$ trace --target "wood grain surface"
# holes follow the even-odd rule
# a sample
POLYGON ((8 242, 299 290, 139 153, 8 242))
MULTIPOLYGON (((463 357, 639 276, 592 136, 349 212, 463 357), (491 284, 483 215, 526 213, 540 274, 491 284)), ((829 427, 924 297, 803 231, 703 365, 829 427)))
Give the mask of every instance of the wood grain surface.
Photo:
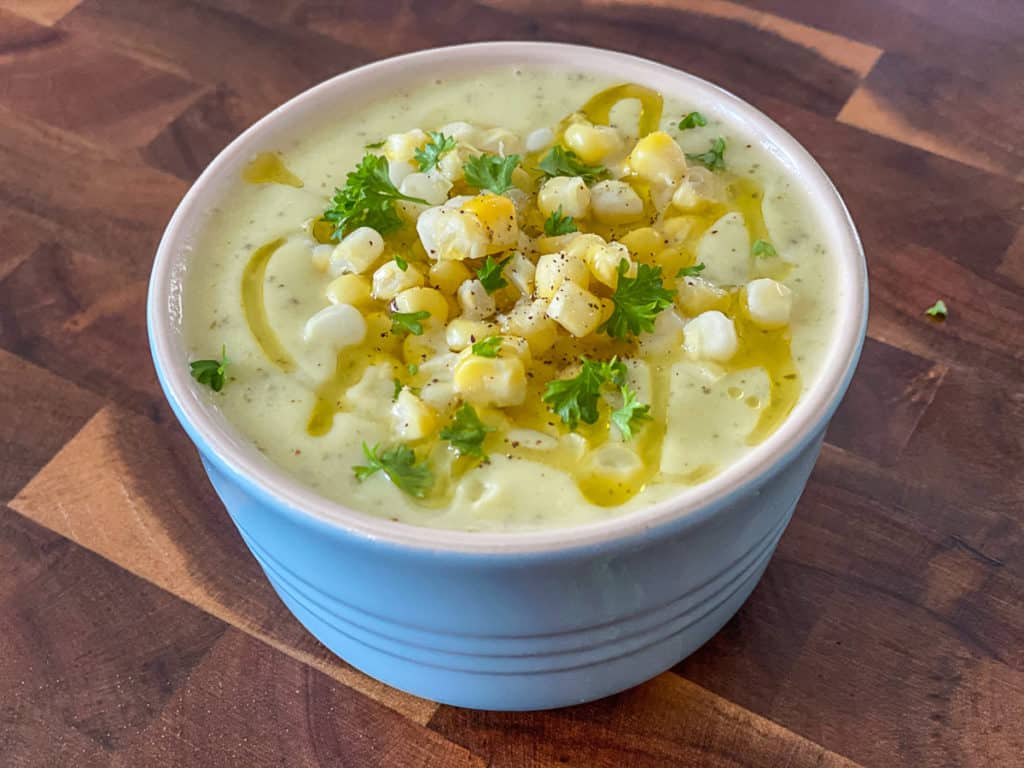
POLYGON ((1024 112, 1024 4, 1001 0, 844 0, 708 0, 455 0, 331 3, 308 0, 0 0, 0 613, 0 766, 580 766, 862 766, 877 768, 1024 767, 1024 112), (445 44, 500 38, 580 42, 637 53, 709 78, 760 107, 805 143, 837 184, 861 230, 871 271, 872 311, 862 362, 790 527, 754 596, 714 639, 677 668, 634 690, 584 706, 544 713, 481 713, 440 706, 393 690, 353 670, 309 637, 277 600, 218 503, 193 450, 162 400, 149 359, 144 320, 146 281, 159 234, 192 179, 233 136, 274 106, 328 76, 385 56, 445 44), (926 318, 922 311, 941 296, 951 311, 945 323, 926 318))

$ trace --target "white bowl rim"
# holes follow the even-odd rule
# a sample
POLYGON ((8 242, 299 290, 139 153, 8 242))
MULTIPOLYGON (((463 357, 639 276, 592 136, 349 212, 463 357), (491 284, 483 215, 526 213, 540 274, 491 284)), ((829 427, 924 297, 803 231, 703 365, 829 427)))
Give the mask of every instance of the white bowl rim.
POLYGON ((378 542, 413 549, 472 554, 525 554, 597 546, 638 536, 669 523, 698 524, 729 499, 754 488, 790 460, 827 423, 845 391, 859 356, 867 320, 867 272, 862 246, 847 209, 830 179, 798 141, 763 113, 722 88, 672 67, 628 54, 591 47, 557 43, 514 41, 477 43, 429 49, 373 62, 329 79, 297 95, 253 124, 217 155, 186 193, 168 224, 157 249, 147 303, 148 328, 155 366, 167 398, 202 454, 204 445, 223 468, 273 499, 279 507, 344 532, 378 542), (414 70, 420 78, 434 67, 519 65, 527 69, 550 64, 567 70, 598 72, 649 85, 660 79, 686 84, 687 98, 709 110, 728 111, 732 120, 752 131, 775 151, 809 190, 836 264, 838 306, 832 342, 818 379, 778 430, 712 479, 647 507, 583 525, 516 532, 473 532, 417 526, 362 513, 321 496, 272 463, 251 445, 214 422, 209 403, 197 395, 187 368, 183 342, 172 311, 178 301, 176 277, 180 274, 189 233, 186 218, 198 215, 205 189, 225 168, 253 155, 262 133, 293 110, 332 100, 358 80, 369 77, 394 78, 414 70))

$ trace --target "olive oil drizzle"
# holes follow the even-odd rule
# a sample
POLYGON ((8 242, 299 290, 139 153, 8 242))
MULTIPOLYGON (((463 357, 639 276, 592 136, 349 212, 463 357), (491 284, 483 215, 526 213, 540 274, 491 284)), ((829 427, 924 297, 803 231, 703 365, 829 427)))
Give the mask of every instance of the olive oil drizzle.
POLYGON ((241 282, 241 296, 242 308, 250 331, 266 357, 285 373, 295 370, 295 364, 290 355, 280 342, 267 317, 264 294, 264 285, 266 270, 271 257, 285 242, 285 238, 277 238, 254 251, 244 269, 241 282))
POLYGON ((302 180, 288 169, 278 154, 271 152, 265 152, 256 156, 243 170, 242 177, 245 182, 252 184, 277 184, 289 186, 296 188, 301 188, 305 185, 302 180))
POLYGON ((657 91, 635 84, 628 83, 611 87, 596 94, 581 107, 580 112, 595 125, 609 125, 611 111, 622 101, 636 99, 640 104, 640 112, 638 126, 638 138, 642 138, 659 129, 663 107, 663 97, 657 91))

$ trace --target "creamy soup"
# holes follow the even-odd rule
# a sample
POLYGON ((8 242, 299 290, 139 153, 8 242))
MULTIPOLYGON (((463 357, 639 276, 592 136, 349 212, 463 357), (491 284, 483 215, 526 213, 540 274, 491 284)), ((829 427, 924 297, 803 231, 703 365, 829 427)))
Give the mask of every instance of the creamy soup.
POLYGON ((832 268, 808 201, 777 159, 700 103, 679 103, 643 87, 557 71, 496 69, 465 79, 423 81, 370 105, 329 114, 274 152, 254 157, 221 207, 211 212, 188 263, 183 313, 195 384, 269 459, 324 496, 363 512, 413 524, 465 530, 520 530, 574 525, 625 513, 707 480, 771 434, 815 380, 832 332, 835 292, 832 268))

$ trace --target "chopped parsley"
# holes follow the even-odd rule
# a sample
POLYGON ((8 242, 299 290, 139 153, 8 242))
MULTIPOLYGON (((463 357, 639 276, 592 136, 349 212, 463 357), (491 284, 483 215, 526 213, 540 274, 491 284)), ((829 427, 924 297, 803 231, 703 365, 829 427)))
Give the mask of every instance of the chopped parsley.
POLYGON ((394 387, 392 401, 396 402, 404 386, 398 377, 393 378, 393 383, 394 387))
POLYGON ((423 331, 422 321, 428 319, 431 315, 429 311, 423 310, 407 313, 399 312, 393 312, 391 315, 393 333, 411 333, 414 335, 422 335, 423 331))
POLYGON ((720 137, 714 140, 710 148, 705 153, 686 153, 687 159, 700 163, 710 170, 725 170, 724 153, 726 147, 726 143, 724 139, 720 137))
POLYGON ((636 393, 624 383, 620 388, 623 401, 622 406, 611 413, 611 421, 618 429, 624 439, 628 441, 633 438, 633 430, 638 428, 643 422, 651 420, 650 411, 650 405, 639 403, 636 399, 636 393))
POLYGON ((409 363, 407 366, 407 370, 410 376, 415 376, 419 370, 419 366, 415 363, 409 363))
POLYGON ((519 155, 510 155, 503 158, 495 154, 485 153, 478 156, 468 158, 463 166, 466 182, 471 186, 498 194, 502 194, 513 187, 511 179, 513 171, 519 164, 521 159, 519 155))
POLYGON ((545 221, 543 227, 545 235, 550 236, 558 236, 573 233, 579 231, 572 216, 563 216, 561 204, 545 221))
POLYGON ((932 307, 928 308, 925 313, 932 317, 946 318, 948 314, 947 306, 943 300, 939 298, 932 307))
POLYGON ((581 177, 587 185, 595 182, 607 175, 607 169, 602 165, 589 165, 585 163, 571 150, 567 150, 557 144, 541 159, 538 166, 546 178, 562 176, 581 177))
POLYGON ((208 359, 194 361, 190 363, 190 371, 193 378, 199 383, 208 385, 214 392, 220 392, 224 386, 226 368, 229 362, 226 355, 226 346, 222 344, 222 354, 220 360, 208 359))
POLYGON ((678 124, 678 129, 681 131, 706 126, 707 122, 706 118, 698 111, 693 111, 684 116, 678 124))
POLYGON ((598 405, 601 387, 608 382, 620 387, 625 384, 626 368, 624 363, 615 358, 607 362, 593 361, 581 355, 581 369, 575 377, 550 381, 546 386, 542 398, 570 429, 576 429, 580 421, 589 424, 595 423, 598 418, 598 405))
POLYGON ((362 449, 367 461, 367 465, 354 465, 353 471, 357 480, 361 482, 379 471, 383 471, 395 486, 413 497, 422 499, 426 496, 433 484, 433 475, 428 464, 424 463, 417 464, 415 451, 403 444, 398 444, 391 448, 384 449, 378 444, 371 448, 363 441, 362 449))
POLYGON ((614 338, 625 339, 629 333, 635 336, 645 331, 649 332, 653 330, 655 316, 672 304, 676 292, 665 288, 662 282, 662 271, 660 266, 652 266, 642 263, 638 264, 636 277, 631 278, 626 276, 629 266, 628 260, 624 259, 619 262, 617 288, 612 297, 614 308, 612 315, 598 328, 614 338))
POLYGON ((681 268, 676 274, 676 278, 692 277, 696 277, 707 267, 703 262, 690 266, 681 268))
POLYGON ((366 143, 364 146, 365 149, 377 149, 381 148, 386 144, 386 140, 382 139, 374 142, 366 143))
POLYGON ((348 173, 344 187, 335 189, 331 207, 324 212, 323 219, 335 224, 331 238, 337 240, 346 233, 363 226, 371 227, 382 235, 401 228, 402 221, 394 207, 395 201, 401 200, 423 204, 428 204, 425 200, 402 194, 389 179, 388 162, 385 157, 367 153, 354 171, 348 173))
POLYGON ((414 156, 418 164, 419 172, 425 172, 435 168, 443 155, 456 147, 456 141, 453 137, 445 136, 442 132, 428 132, 429 142, 422 147, 415 150, 414 156))
POLYGON ((472 406, 466 402, 455 412, 452 422, 440 431, 440 439, 447 440, 460 455, 475 456, 482 459, 486 458, 482 448, 487 433, 495 431, 495 427, 489 426, 483 423, 472 406))
POLYGON ((492 294, 496 291, 507 286, 508 282, 502 275, 502 271, 507 261, 497 261, 488 255, 477 272, 477 276, 485 290, 488 294, 492 294))
POLYGON ((472 346, 472 353, 478 356, 488 358, 497 358, 502 344, 502 337, 499 335, 494 335, 476 342, 472 346))
POLYGON ((394 259, 396 265, 400 270, 404 272, 408 269, 408 262, 399 254, 395 254, 394 259))
POLYGON ((752 245, 751 252, 754 257, 763 258, 769 258, 777 256, 777 252, 774 246, 769 241, 761 239, 757 239, 752 245))

